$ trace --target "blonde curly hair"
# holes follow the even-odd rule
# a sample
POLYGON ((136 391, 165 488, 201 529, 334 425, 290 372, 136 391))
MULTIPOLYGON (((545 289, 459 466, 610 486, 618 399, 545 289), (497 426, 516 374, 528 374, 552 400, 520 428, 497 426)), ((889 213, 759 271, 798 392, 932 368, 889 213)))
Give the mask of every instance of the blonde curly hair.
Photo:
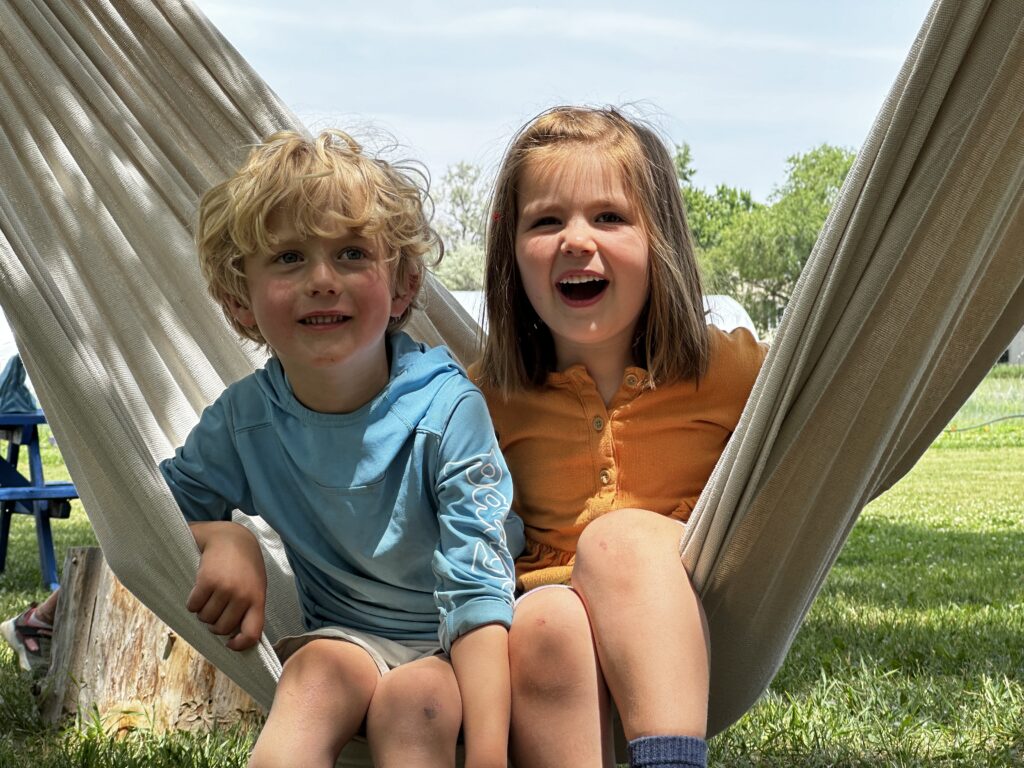
MULTIPOLYGON (((429 252, 435 251, 439 262, 444 249, 423 208, 429 202, 425 174, 411 166, 395 165, 366 154, 358 142, 340 130, 326 130, 313 139, 294 131, 277 132, 252 149, 245 163, 227 180, 211 188, 200 200, 196 240, 200 264, 210 292, 237 333, 264 346, 266 342, 258 328, 241 325, 231 309, 251 306, 244 269, 244 257, 273 251, 275 244, 269 221, 273 216, 286 216, 299 237, 330 237, 342 226, 357 235, 381 243, 391 266, 392 286, 410 285, 415 295, 420 290, 429 252)), ((415 304, 413 300, 403 314, 389 324, 389 333, 404 326, 415 304)))

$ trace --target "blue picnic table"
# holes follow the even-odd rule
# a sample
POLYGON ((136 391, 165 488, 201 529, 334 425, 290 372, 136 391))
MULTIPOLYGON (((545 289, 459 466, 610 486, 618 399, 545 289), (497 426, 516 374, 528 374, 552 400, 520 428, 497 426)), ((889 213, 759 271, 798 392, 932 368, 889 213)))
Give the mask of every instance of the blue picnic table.
POLYGON ((50 518, 67 518, 70 513, 70 500, 78 497, 75 487, 71 482, 45 482, 40 451, 39 426, 47 422, 44 413, 40 410, 23 413, 0 413, 0 441, 7 441, 6 457, 0 457, 0 574, 5 568, 11 521, 14 514, 25 514, 34 517, 43 583, 52 590, 59 586, 50 522, 50 518), (18 469, 19 454, 23 447, 27 452, 29 476, 25 477, 18 469))

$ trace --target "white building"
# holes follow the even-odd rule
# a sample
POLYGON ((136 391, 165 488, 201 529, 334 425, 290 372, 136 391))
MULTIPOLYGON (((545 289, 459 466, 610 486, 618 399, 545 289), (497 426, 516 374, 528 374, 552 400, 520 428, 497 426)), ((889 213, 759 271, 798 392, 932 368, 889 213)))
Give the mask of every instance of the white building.
POLYGON ((1000 361, 1016 364, 1024 364, 1024 328, 1022 328, 1012 340, 1005 354, 1005 361, 1002 357, 1000 361))
MULTIPOLYGON (((711 295, 704 298, 705 308, 708 313, 708 322, 726 331, 730 331, 738 327, 746 327, 757 337, 757 332, 751 319, 748 314, 739 302, 729 296, 719 295, 711 295)), ((484 301, 482 291, 453 291, 452 295, 458 302, 480 325, 485 326, 484 301)))

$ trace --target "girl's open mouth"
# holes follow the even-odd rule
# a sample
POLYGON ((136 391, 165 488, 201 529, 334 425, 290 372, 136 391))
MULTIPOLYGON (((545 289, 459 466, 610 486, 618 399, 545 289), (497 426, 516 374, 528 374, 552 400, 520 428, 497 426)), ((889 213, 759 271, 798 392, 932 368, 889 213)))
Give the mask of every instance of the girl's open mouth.
POLYGON ((561 279, 557 284, 557 288, 561 295, 572 302, 587 302, 595 299, 603 293, 609 283, 606 279, 593 275, 576 275, 561 279))

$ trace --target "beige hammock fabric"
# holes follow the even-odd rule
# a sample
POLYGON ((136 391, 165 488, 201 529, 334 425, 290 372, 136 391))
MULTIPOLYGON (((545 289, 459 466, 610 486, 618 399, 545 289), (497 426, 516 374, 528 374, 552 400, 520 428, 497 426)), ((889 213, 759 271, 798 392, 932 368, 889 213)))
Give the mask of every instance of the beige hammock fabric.
MULTIPOLYGON (((267 537, 271 589, 265 640, 243 655, 229 651, 183 608, 198 562, 195 545, 155 465, 183 440, 204 406, 262 360, 254 349, 241 346, 203 290, 188 230, 198 196, 237 165, 251 142, 298 121, 187 0, 7 0, 0 7, 0 299, 108 561, 124 583, 171 626, 265 705, 270 703, 280 667, 268 642, 299 625, 296 600, 279 545, 267 537)), ((1019 0, 938 1, 933 8, 860 154, 799 285, 740 427, 708 486, 689 529, 685 557, 704 596, 714 639, 710 733, 725 728, 746 711, 769 684, 861 507, 909 469, 1024 323, 1024 216, 1020 210, 1024 177, 1024 31, 1019 0)), ((412 330, 427 341, 448 343, 463 360, 473 359, 477 328, 444 291, 432 285, 412 330)))

